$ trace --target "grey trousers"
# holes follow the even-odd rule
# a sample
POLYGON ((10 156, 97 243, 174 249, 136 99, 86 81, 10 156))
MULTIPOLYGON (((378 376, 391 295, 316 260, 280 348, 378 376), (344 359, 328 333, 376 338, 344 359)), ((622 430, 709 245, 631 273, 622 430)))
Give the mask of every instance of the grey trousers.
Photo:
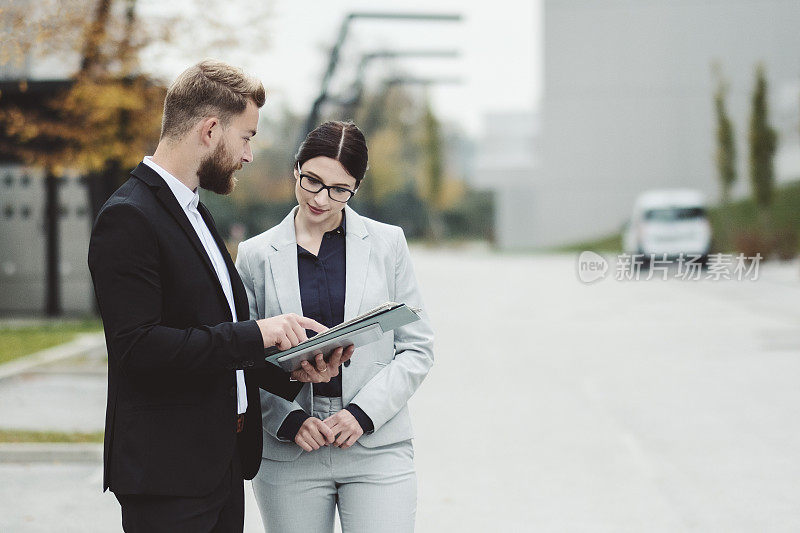
MULTIPOLYGON (((410 440, 375 448, 368 448, 356 443, 351 448, 343 450, 333 446, 326 446, 311 452, 305 452, 295 461, 280 462, 263 458, 260 469, 252 484, 266 531, 272 533, 320 533, 333 532, 335 511, 337 504, 343 533, 413 533, 416 509, 416 477, 413 460, 413 447, 410 440)), ((315 397, 313 416, 324 419, 342 409, 341 398, 315 397)))

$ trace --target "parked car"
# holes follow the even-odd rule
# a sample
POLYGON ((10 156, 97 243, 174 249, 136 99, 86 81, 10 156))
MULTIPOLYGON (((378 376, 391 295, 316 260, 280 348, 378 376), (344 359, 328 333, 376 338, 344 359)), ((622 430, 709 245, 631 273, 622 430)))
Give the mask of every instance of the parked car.
POLYGON ((631 217, 625 226, 623 234, 623 248, 627 254, 644 254, 645 261, 654 253, 657 260, 665 254, 669 258, 675 258, 682 254, 686 257, 699 254, 701 262, 705 263, 711 246, 712 232, 707 213, 705 196, 699 191, 687 189, 648 190, 636 199, 631 217))

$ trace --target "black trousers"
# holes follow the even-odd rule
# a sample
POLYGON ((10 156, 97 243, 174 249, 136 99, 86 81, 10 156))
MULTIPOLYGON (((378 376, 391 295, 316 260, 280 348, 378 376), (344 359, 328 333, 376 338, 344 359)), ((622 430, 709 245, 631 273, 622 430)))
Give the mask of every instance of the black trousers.
POLYGON ((241 533, 244 525, 244 492, 240 458, 237 445, 230 467, 217 487, 210 494, 198 498, 140 495, 116 495, 122 509, 122 525, 125 533, 241 533))

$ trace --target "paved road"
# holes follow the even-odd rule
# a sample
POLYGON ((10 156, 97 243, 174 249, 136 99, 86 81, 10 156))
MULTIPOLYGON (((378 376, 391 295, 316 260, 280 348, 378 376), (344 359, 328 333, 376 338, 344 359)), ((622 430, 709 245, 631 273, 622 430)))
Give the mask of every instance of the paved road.
POLYGON ((609 278, 589 286, 577 281, 574 257, 463 257, 433 253, 417 258, 438 334, 436 370, 414 400, 420 480, 419 531, 554 531, 561 532, 800 531, 800 286, 797 265, 764 269, 759 281, 683 282, 676 280, 622 283, 609 278))
MULTIPOLYGON (((800 269, 799 265, 763 265, 759 281, 602 281, 587 286, 577 279, 574 256, 522 256, 414 249, 417 270, 437 334, 436 365, 412 403, 419 477, 418 531, 686 532, 800 531, 800 269)), ((118 531, 119 518, 113 496, 96 494, 100 473, 96 465, 0 464, 0 501, 0 531, 54 531, 118 531)), ((87 413, 95 413, 103 393, 80 377, 87 413)), ((0 425, 5 426, 5 403, 11 385, 0 383, 0 425)), ((249 506, 247 532, 260 531, 258 516, 249 506)))

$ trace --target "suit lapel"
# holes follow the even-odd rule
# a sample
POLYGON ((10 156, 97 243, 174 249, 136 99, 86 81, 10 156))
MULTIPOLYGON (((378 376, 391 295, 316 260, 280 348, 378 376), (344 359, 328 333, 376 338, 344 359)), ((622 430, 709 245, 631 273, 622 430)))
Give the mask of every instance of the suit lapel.
POLYGON ((270 272, 282 314, 290 313, 303 314, 299 286, 297 251, 297 245, 294 225, 295 207, 279 225, 275 243, 271 245, 274 251, 270 256, 270 272))
POLYGON ((209 273, 216 279, 216 272, 194 228, 189 221, 185 213, 168 187, 163 187, 157 191, 156 196, 160 200, 167 210, 179 224, 197 252, 200 256, 209 273))
POLYGON ((367 280, 367 274, 371 248, 366 228, 360 216, 347 205, 345 209, 346 225, 346 282, 344 316, 345 321, 352 319, 358 315, 367 280))
POLYGON ((152 187, 157 188, 155 192, 156 196, 165 208, 180 226, 202 259, 210 274, 216 279, 216 272, 196 232, 187 217, 183 209, 180 205, 172 192, 161 177, 153 170, 143 163, 140 163, 132 173, 132 174, 152 187))
MULTIPOLYGON (((228 271, 233 293, 234 305, 238 320, 249 320, 249 306, 243 284, 228 252, 225 244, 217 230, 212 216, 204 204, 201 201, 198 205, 198 209, 215 242, 222 256, 228 271)), ((221 286, 218 282, 219 290, 226 304, 228 303, 221 286)), ((214 271, 216 280, 220 280, 219 279, 214 271)))
MULTIPOLYGON (((274 251, 269 259, 271 280, 275 288, 281 313, 296 313, 302 315, 302 306, 299 288, 296 235, 294 225, 295 207, 279 225, 278 234, 272 247, 274 251)), ((344 316, 345 322, 358 315, 365 290, 371 247, 368 237, 368 233, 361 217, 346 205, 345 210, 346 224, 346 282, 344 316)))
MULTIPOLYGON (((161 177, 153 169, 141 162, 134 170, 132 174, 153 188, 156 196, 166 210, 180 226, 202 260, 208 273, 213 279, 218 289, 218 293, 229 313, 227 301, 219 281, 217 274, 205 249, 197 234, 175 196, 161 177)), ((206 223, 215 239, 218 243, 218 236, 212 222, 206 219, 206 223)), ((222 257, 228 256, 226 251, 222 257)))

